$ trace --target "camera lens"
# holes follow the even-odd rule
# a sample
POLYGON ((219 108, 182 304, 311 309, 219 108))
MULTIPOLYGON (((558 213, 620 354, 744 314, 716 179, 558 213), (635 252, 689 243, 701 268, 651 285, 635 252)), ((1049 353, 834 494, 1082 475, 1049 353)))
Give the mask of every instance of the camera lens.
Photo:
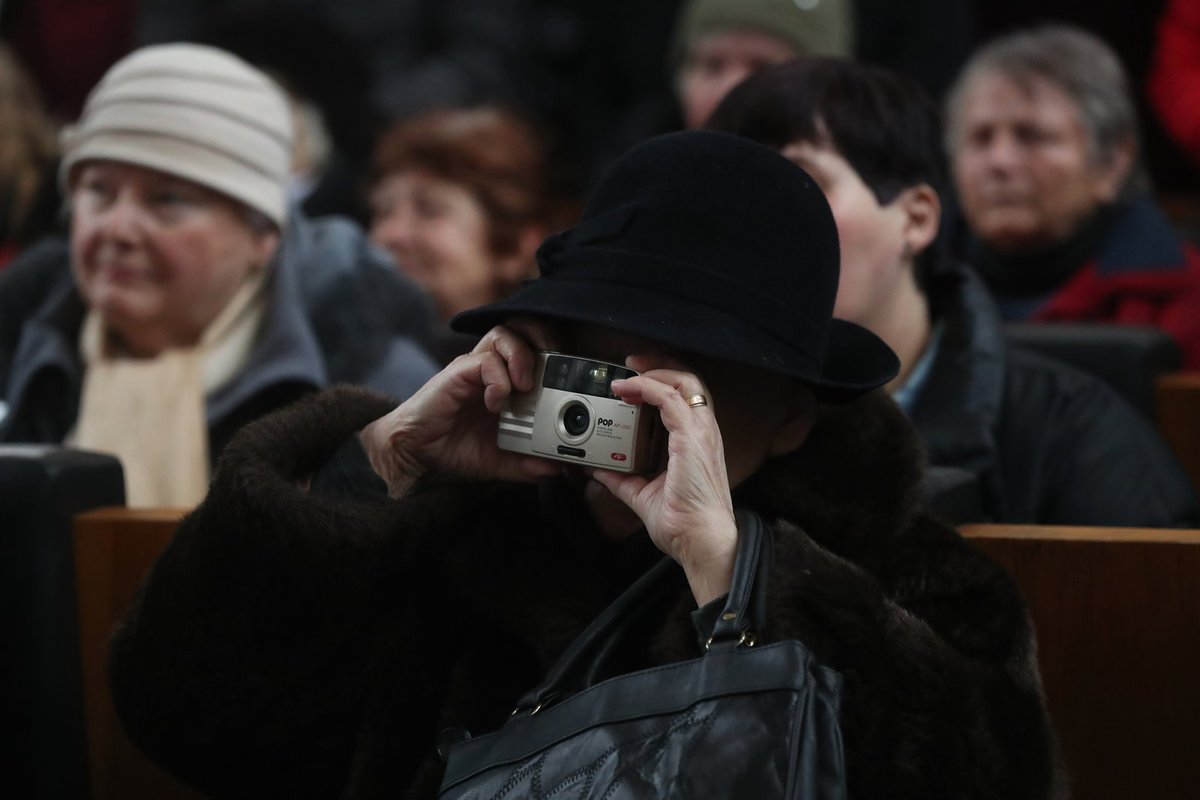
POLYGON ((590 425, 590 413, 587 407, 577 402, 569 405, 564 409, 562 420, 564 428, 569 435, 575 437, 583 435, 588 429, 590 425))

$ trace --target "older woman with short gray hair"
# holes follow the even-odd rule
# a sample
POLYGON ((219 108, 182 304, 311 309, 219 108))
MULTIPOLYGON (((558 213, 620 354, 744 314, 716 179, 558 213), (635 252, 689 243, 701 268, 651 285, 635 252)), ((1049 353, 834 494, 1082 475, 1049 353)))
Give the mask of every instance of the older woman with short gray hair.
POLYGON ((1103 40, 1080 29, 1057 25, 1015 32, 987 44, 968 63, 949 94, 947 105, 947 146, 968 236, 962 254, 977 266, 1009 319, 1090 321, 1158 325, 1172 334, 1183 348, 1188 365, 1200 366, 1200 322, 1186 308, 1200 301, 1200 256, 1178 236, 1163 213, 1153 204, 1140 163, 1139 125, 1129 82, 1116 55, 1103 40))

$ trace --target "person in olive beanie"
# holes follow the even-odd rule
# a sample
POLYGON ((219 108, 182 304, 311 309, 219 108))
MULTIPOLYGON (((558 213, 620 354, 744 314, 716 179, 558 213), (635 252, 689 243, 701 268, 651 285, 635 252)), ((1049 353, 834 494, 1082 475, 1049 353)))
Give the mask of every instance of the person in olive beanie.
POLYGON ((744 78, 763 67, 799 56, 848 56, 854 51, 853 3, 848 0, 686 0, 681 7, 668 59, 676 78, 677 93, 686 128, 700 127, 725 94, 744 78))

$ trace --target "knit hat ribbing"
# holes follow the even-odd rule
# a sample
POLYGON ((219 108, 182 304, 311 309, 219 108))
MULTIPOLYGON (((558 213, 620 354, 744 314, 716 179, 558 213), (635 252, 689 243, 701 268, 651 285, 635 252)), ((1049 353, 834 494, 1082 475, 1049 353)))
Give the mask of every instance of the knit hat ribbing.
POLYGON ((85 160, 113 160, 151 168, 198 183, 240 201, 282 226, 286 219, 286 198, 293 138, 291 114, 283 93, 266 75, 225 51, 195 44, 169 44, 141 48, 112 66, 89 96, 79 123, 64 135, 64 156, 59 178, 65 188, 74 168, 85 160))

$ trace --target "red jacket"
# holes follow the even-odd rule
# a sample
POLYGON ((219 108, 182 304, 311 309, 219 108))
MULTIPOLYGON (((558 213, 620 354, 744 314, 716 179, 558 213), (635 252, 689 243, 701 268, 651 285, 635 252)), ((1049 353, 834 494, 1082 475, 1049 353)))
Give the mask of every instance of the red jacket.
POLYGON ((1152 106, 1173 139, 1195 159, 1200 160, 1200 0, 1169 0, 1158 24, 1156 45, 1147 85, 1147 94, 1152 106))
POLYGON ((1130 204, 1121 211, 1096 257, 1081 266, 1069 280, 1033 311, 1029 318, 1040 321, 1108 322, 1156 326, 1170 333, 1183 351, 1184 367, 1200 370, 1200 251, 1177 234, 1161 211, 1147 200, 1130 204))

